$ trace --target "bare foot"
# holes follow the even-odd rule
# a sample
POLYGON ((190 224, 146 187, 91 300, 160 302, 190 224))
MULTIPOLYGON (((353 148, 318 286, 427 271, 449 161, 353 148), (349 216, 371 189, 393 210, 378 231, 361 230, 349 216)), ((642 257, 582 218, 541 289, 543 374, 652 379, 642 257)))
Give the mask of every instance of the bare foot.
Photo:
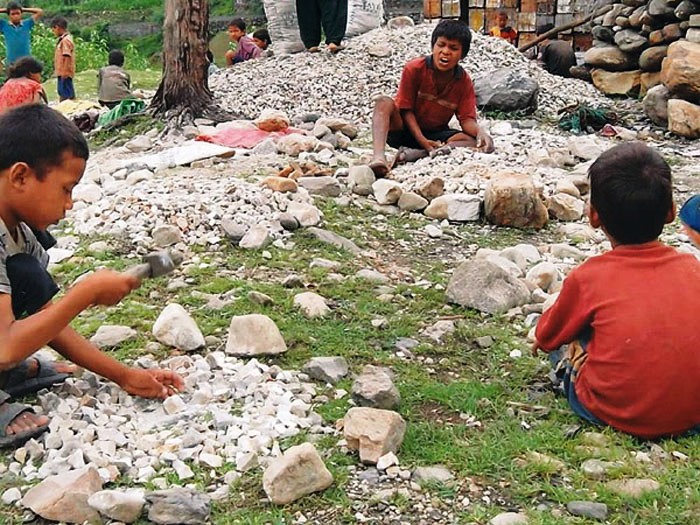
POLYGON ((409 162, 414 162, 429 155, 428 150, 403 147, 398 149, 394 163, 396 165, 401 164, 409 162))
POLYGON ((49 421, 49 417, 42 415, 38 415, 28 411, 20 414, 7 426, 5 433, 9 435, 19 434, 23 432, 35 430, 42 426, 46 425, 49 421))
POLYGON ((380 178, 386 177, 390 170, 390 167, 385 159, 376 159, 369 164, 369 168, 374 172, 375 177, 380 178))
POLYGON ((342 45, 337 44, 333 43, 329 43, 327 46, 328 50, 332 53, 335 54, 344 49, 342 45))
POLYGON ((311 53, 316 53, 320 51, 320 47, 318 46, 313 46, 307 49, 307 51, 311 53))

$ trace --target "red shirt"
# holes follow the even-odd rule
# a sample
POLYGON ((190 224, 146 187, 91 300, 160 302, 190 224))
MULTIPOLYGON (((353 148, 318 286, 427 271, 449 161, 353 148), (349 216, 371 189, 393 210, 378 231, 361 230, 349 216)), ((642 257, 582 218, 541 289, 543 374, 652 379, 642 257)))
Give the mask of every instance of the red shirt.
POLYGON ((0 112, 4 112, 5 110, 18 105, 37 103, 46 103, 46 96, 41 84, 27 77, 21 77, 7 80, 0 90, 0 112))
POLYGON ((448 127, 448 123, 455 114, 460 122, 468 118, 477 119, 476 98, 471 79, 460 65, 455 68, 454 77, 439 94, 435 84, 432 56, 427 56, 414 59, 408 62, 403 70, 395 102, 399 110, 410 110, 414 112, 419 126, 421 130, 428 131, 442 130, 448 127))
POLYGON ((622 245, 605 254, 590 259, 570 273, 554 306, 542 315, 536 330, 536 337, 542 348, 551 351, 578 338, 584 329, 592 328, 592 336, 587 347, 588 358, 579 370, 575 385, 578 398, 587 409, 604 422, 624 432, 644 438, 651 438, 682 433, 700 423, 700 276, 700 262, 691 255, 681 253, 657 241, 638 245, 622 245))

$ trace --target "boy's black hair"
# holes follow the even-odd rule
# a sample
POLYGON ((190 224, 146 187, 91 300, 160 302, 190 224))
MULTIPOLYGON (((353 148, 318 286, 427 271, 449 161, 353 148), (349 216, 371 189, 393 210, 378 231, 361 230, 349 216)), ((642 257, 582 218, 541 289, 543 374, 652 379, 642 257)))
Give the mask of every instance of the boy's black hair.
POLYGON ((246 29, 246 25, 245 21, 241 18, 240 17, 236 17, 229 22, 228 27, 230 27, 234 26, 241 30, 241 31, 245 31, 246 29))
POLYGON ((117 66, 121 68, 124 64, 125 57, 122 51, 117 49, 113 49, 115 50, 111 50, 108 56, 108 64, 117 66))
POLYGON ((39 180, 44 178, 47 168, 60 165, 65 151, 71 153, 76 157, 88 160, 89 150, 86 139, 74 123, 58 112, 42 104, 30 104, 12 108, 0 115, 0 171, 4 171, 16 163, 23 162, 34 169, 39 180))
POLYGON ((53 19, 51 23, 51 27, 58 27, 62 29, 66 30, 68 26, 68 22, 66 18, 61 16, 58 16, 53 19))
POLYGON ((12 63, 8 69, 8 78, 19 78, 26 77, 32 73, 42 73, 43 69, 43 64, 32 56, 25 56, 12 63))
POLYGON ((270 35, 268 30, 264 28, 263 28, 256 30, 252 35, 253 38, 256 38, 266 43, 267 46, 271 45, 272 43, 270 35))
POLYGON ((553 23, 547 23, 537 26, 536 32, 536 35, 541 35, 551 30, 555 27, 553 23))
POLYGON ((639 244, 655 240, 661 234, 669 213, 673 206, 671 169, 659 153, 640 142, 632 142, 619 145, 604 152, 589 168, 591 190, 590 201, 607 233, 621 244, 639 244))
POLYGON ((433 48, 439 37, 443 37, 449 40, 455 40, 459 41, 462 47, 462 59, 466 56, 469 50, 472 38, 470 29, 468 25, 462 21, 445 19, 440 21, 437 25, 432 34, 431 41, 431 48, 433 48))
POLYGON ((14 11, 18 10, 22 11, 22 8, 20 4, 16 2, 12 1, 7 4, 6 10, 8 14, 12 11, 14 11))

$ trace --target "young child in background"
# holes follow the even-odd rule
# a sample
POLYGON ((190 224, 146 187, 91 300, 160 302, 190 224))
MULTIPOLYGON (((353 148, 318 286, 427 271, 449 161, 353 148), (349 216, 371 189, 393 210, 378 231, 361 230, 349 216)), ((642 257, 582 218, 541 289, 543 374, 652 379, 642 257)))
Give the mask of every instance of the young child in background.
POLYGON ((227 51, 225 55, 227 65, 229 66, 252 59, 258 58, 261 55, 262 51, 246 33, 246 24, 242 19, 237 17, 232 20, 229 24, 228 29, 230 40, 237 43, 237 49, 235 52, 232 50, 227 51))
POLYGON ((119 50, 113 50, 109 52, 108 61, 108 66, 102 67, 98 73, 98 100, 100 104, 111 109, 120 103, 120 101, 131 97, 130 82, 130 76, 123 68, 125 58, 123 53, 119 50))
POLYGON ((25 104, 40 103, 47 104, 47 97, 41 84, 41 76, 43 69, 43 65, 33 57, 23 57, 14 62, 8 71, 8 79, 0 90, 0 113, 12 107, 25 104))
POLYGON ((57 39, 54 56, 54 68, 57 79, 57 90, 60 101, 76 98, 73 82, 75 74, 75 48, 72 36, 68 31, 68 21, 63 17, 56 17, 52 22, 52 30, 57 39))
POLYGON ((518 32, 512 27, 507 25, 508 19, 508 14, 504 11, 500 11, 497 15, 497 20, 496 18, 497 25, 493 27, 489 30, 489 35, 501 38, 506 40, 513 45, 515 45, 518 37, 518 32))
POLYGON ((700 433, 700 332, 696 325, 700 300, 700 262, 693 255, 683 254, 657 240, 665 224, 673 221, 675 212, 672 194, 671 170, 660 154, 641 143, 624 143, 603 153, 590 167, 590 201, 589 220, 592 226, 602 228, 612 245, 611 251, 587 260, 569 274, 554 305, 542 315, 537 326, 532 351, 559 352, 562 345, 569 345, 558 368, 563 374, 563 387, 572 411, 581 418, 645 439, 700 433))

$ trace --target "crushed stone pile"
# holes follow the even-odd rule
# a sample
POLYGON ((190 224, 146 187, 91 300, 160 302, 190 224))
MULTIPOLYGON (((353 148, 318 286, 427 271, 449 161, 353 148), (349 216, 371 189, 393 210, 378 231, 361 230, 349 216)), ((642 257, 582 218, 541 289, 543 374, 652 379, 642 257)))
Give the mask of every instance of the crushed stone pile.
MULTIPOLYGON (((410 27, 395 29, 379 28, 347 41, 347 48, 337 55, 304 53, 268 57, 262 60, 249 61, 213 74, 208 83, 222 107, 250 118, 256 118, 263 109, 272 108, 284 111, 293 116, 310 113, 347 118, 367 124, 371 121, 372 101, 376 95, 395 95, 403 66, 408 60, 428 53, 434 24, 425 23, 410 27), (385 57, 371 56, 389 54, 385 57)), ((603 102, 606 98, 591 85, 577 79, 566 79, 549 74, 502 39, 492 38, 473 33, 471 49, 462 64, 472 77, 505 67, 527 71, 540 85, 538 113, 542 116, 555 116, 560 109, 583 100, 603 102)))

